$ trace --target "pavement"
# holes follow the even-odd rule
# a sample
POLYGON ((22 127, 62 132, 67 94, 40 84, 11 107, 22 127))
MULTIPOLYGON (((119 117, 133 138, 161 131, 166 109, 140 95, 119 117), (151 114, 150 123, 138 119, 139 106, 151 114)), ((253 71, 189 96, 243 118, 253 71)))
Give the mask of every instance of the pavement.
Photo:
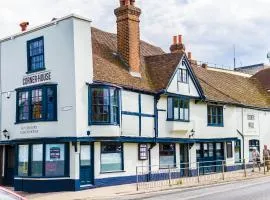
POLYGON ((179 200, 226 200, 269 200, 270 198, 269 187, 270 189, 270 177, 265 177, 261 178, 253 179, 218 185, 204 187, 187 190, 177 190, 165 191, 158 193, 146 195, 142 197, 124 198, 123 199, 136 199, 159 200, 166 200, 170 199, 179 200))
MULTIPOLYGON (((144 190, 136 191, 136 184, 123 185, 90 189, 74 192, 61 192, 51 193, 33 194, 23 193, 22 195, 26 197, 29 200, 87 200, 114 199, 118 200, 127 199, 169 199, 173 198, 178 199, 191 199, 194 195, 194 199, 211 199, 206 195, 220 195, 220 199, 233 199, 234 198, 228 198, 227 194, 229 190, 239 187, 245 191, 246 187, 254 185, 260 189, 267 187, 262 187, 262 185, 267 184, 268 188, 270 188, 270 176, 257 173, 253 173, 247 177, 243 177, 237 180, 228 178, 224 181, 220 180, 221 181, 205 180, 200 182, 192 185, 188 184, 167 186, 159 187, 148 188, 144 190), (216 191, 222 191, 223 189, 227 192, 224 198, 224 193, 217 193, 216 191), (228 184, 232 186, 224 186, 228 183, 235 183, 233 184, 228 184), (203 194, 207 196, 207 198, 203 196, 201 197, 203 194), (260 185, 254 183, 263 183, 260 185), (211 189, 212 185, 216 185, 215 186, 211 189), (246 183, 250 181, 250 185, 246 183), (263 179, 259 178, 263 176, 263 179), (221 188, 217 190, 215 188, 221 188), (261 182, 263 180, 266 182, 261 182), (192 193, 189 191, 192 190, 192 193)), ((247 189, 249 191, 253 191, 248 188, 247 189)), ((259 195, 260 193, 256 193, 254 194, 259 195)), ((250 198, 245 198, 247 200, 250 198)), ((264 191, 258 190, 262 192, 264 191)))

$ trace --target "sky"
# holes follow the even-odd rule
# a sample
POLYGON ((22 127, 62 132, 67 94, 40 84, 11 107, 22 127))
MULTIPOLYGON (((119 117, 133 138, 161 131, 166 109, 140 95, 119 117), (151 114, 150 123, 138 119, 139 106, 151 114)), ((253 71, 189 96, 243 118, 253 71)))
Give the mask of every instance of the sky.
MULTIPOLYGON (((140 25, 141 29, 141 39, 157 46, 162 47, 164 51, 169 52, 169 48, 172 43, 172 37, 179 34, 183 35, 183 40, 186 47, 186 51, 191 51, 194 59, 201 61, 224 66, 233 67, 234 44, 236 51, 236 67, 261 63, 269 63, 266 57, 268 51, 270 51, 270 0, 136 0, 136 6, 142 9, 141 21, 140 25)), ((115 8, 119 6, 119 0, 0 0, 0 38, 16 33, 20 31, 19 23, 22 21, 30 21, 30 28, 49 21, 55 17, 61 17, 73 13, 86 17, 92 20, 92 26, 111 32, 116 32, 116 19, 113 12, 115 8)))

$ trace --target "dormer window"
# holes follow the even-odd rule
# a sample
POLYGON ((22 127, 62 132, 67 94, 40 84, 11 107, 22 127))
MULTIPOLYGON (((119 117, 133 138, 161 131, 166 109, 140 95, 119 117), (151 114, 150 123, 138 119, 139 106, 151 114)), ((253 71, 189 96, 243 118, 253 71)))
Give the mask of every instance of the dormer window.
POLYGON ((90 94, 89 101, 90 99, 89 105, 90 103, 89 116, 89 123, 92 124, 109 124, 118 125, 119 123, 119 89, 114 87, 102 86, 91 86, 90 89, 90 94))
POLYGON ((28 68, 28 72, 32 72, 39 71, 45 69, 44 54, 44 39, 43 37, 39 37, 39 38, 34 39, 27 42, 27 58, 28 68))

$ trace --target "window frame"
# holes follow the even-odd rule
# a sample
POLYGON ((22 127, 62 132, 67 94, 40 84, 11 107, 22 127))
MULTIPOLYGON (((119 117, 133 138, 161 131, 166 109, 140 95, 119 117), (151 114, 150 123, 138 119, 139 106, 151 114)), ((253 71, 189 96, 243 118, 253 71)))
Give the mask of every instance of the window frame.
POLYGON ((58 112, 57 105, 57 84, 48 84, 44 85, 39 85, 28 87, 16 89, 16 120, 15 124, 24 123, 36 122, 47 121, 57 121, 57 110, 58 112), (41 103, 42 107, 42 117, 37 119, 34 119, 33 116, 32 101, 33 103, 32 95, 32 91, 40 89, 42 90, 42 99, 41 103), (24 120, 20 120, 19 97, 21 92, 27 92, 28 94, 28 101, 27 99, 28 105, 28 119, 24 120), (54 100, 53 98, 54 108, 53 110, 54 114, 53 116, 50 120, 48 117, 48 91, 47 91, 50 87, 54 93, 54 100))
POLYGON ((159 143, 159 168, 162 169, 166 169, 170 167, 171 168, 175 168, 176 166, 176 143, 159 143), (164 150, 161 152, 172 152, 174 153, 173 157, 174 155, 174 162, 173 166, 170 166, 168 163, 168 166, 164 165, 162 166, 160 162, 160 160, 161 154, 160 156, 161 150, 161 145, 172 145, 174 146, 174 150, 172 151, 167 151, 169 150, 164 151, 164 150))
POLYGON ((207 104, 207 126, 222 127, 224 127, 224 109, 223 105, 219 105, 207 104), (213 117, 214 116, 215 116, 216 122, 217 123, 213 123, 209 122, 209 117, 210 115, 212 119, 213 117), (213 115, 213 113, 209 113, 210 109, 211 108, 213 109, 214 108, 216 113, 217 114, 213 115), (221 117, 222 123, 218 123, 218 118, 221 117), (218 109, 221 109, 221 114, 218 114, 218 109))
POLYGON ((40 36, 40 37, 35 38, 27 41, 27 45, 26 43, 27 49, 27 72, 26 72, 27 74, 30 73, 41 71, 46 69, 45 66, 45 56, 44 45, 45 47, 44 40, 44 36, 40 36), (40 41, 38 40, 42 40, 43 43, 42 50, 43 53, 35 56, 38 56, 43 55, 43 67, 36 69, 31 69, 31 66, 32 62, 31 64, 30 48, 31 43, 33 43, 37 41, 40 41))
POLYGON ((123 143, 119 142, 101 142, 100 145, 100 174, 112 173, 123 172, 124 170, 124 147, 123 143), (104 144, 109 145, 113 144, 120 145, 121 147, 121 152, 117 152, 117 153, 121 153, 121 168, 120 170, 116 170, 102 171, 101 164, 102 166, 102 154, 112 153, 114 152, 103 152, 102 148, 102 144, 103 146, 104 144))
POLYGON ((175 121, 186 122, 190 122, 190 99, 186 97, 180 96, 181 97, 172 96, 168 96, 167 99, 167 121, 175 121), (174 99, 177 99, 178 103, 178 118, 176 119, 175 120, 174 111, 174 99), (182 100, 183 105, 188 105, 187 110, 188 108, 188 119, 185 118, 185 108, 181 108, 183 109, 183 113, 180 112, 181 106, 180 108, 180 103, 182 100), (172 116, 173 117, 169 117, 169 111, 171 112, 172 116), (169 104, 169 100, 170 98, 172 103, 170 106, 169 104), (183 119, 180 118, 181 114, 183 117, 183 119), (169 107, 171 106, 171 108, 169 107))
POLYGON ((120 126, 120 121, 121 105, 120 101, 121 95, 121 89, 117 87, 104 85, 89 85, 88 92, 88 105, 88 125, 116 125, 120 126), (106 89, 108 90, 109 104, 108 103, 109 110, 109 114, 108 118, 109 118, 108 122, 102 122, 94 121, 93 118, 93 113, 92 106, 93 108, 92 97, 92 90, 94 89, 106 89), (111 89, 113 89, 117 90, 118 99, 117 100, 118 107, 117 115, 117 119, 115 123, 112 116, 114 114, 113 111, 113 107, 115 107, 115 105, 113 105, 111 95, 111 89))
POLYGON ((70 158, 69 153, 70 155, 69 147, 69 143, 59 142, 47 142, 41 143, 43 142, 38 142, 36 143, 24 143, 16 145, 16 160, 15 177, 32 178, 58 178, 69 177, 70 175, 70 166, 69 161, 70 163, 70 158), (51 144, 63 144, 64 146, 64 160, 64 175, 62 176, 46 176, 46 145, 50 145, 51 144), (33 145, 43 145, 42 154, 43 152, 42 163, 42 176, 32 176, 32 163, 33 153, 32 148, 33 150, 33 145), (27 176, 21 176, 18 174, 19 154, 19 145, 27 145, 28 147, 28 169, 27 176))

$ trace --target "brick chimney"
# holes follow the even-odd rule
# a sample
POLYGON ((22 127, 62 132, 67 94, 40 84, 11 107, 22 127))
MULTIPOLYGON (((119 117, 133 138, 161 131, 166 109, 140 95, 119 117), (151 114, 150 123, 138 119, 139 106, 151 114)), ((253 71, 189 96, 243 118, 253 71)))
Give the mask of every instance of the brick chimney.
POLYGON ((192 57, 192 53, 190 52, 189 51, 187 56, 190 63, 191 64, 195 66, 197 66, 198 65, 196 59, 195 61, 192 57))
POLYGON ((21 30, 22 32, 26 31, 29 24, 30 23, 25 21, 21 23, 20 24, 21 30))
POLYGON ((118 52, 122 59, 128 64, 131 75, 135 76, 140 77, 140 30, 139 25, 140 21, 139 19, 141 12, 140 8, 135 7, 135 0, 120 0, 120 7, 115 9, 114 12, 117 18, 117 46, 118 52))
POLYGON ((170 48, 171 53, 178 53, 185 52, 185 47, 182 41, 182 35, 177 35, 179 36, 174 36, 173 39, 173 43, 170 48))

